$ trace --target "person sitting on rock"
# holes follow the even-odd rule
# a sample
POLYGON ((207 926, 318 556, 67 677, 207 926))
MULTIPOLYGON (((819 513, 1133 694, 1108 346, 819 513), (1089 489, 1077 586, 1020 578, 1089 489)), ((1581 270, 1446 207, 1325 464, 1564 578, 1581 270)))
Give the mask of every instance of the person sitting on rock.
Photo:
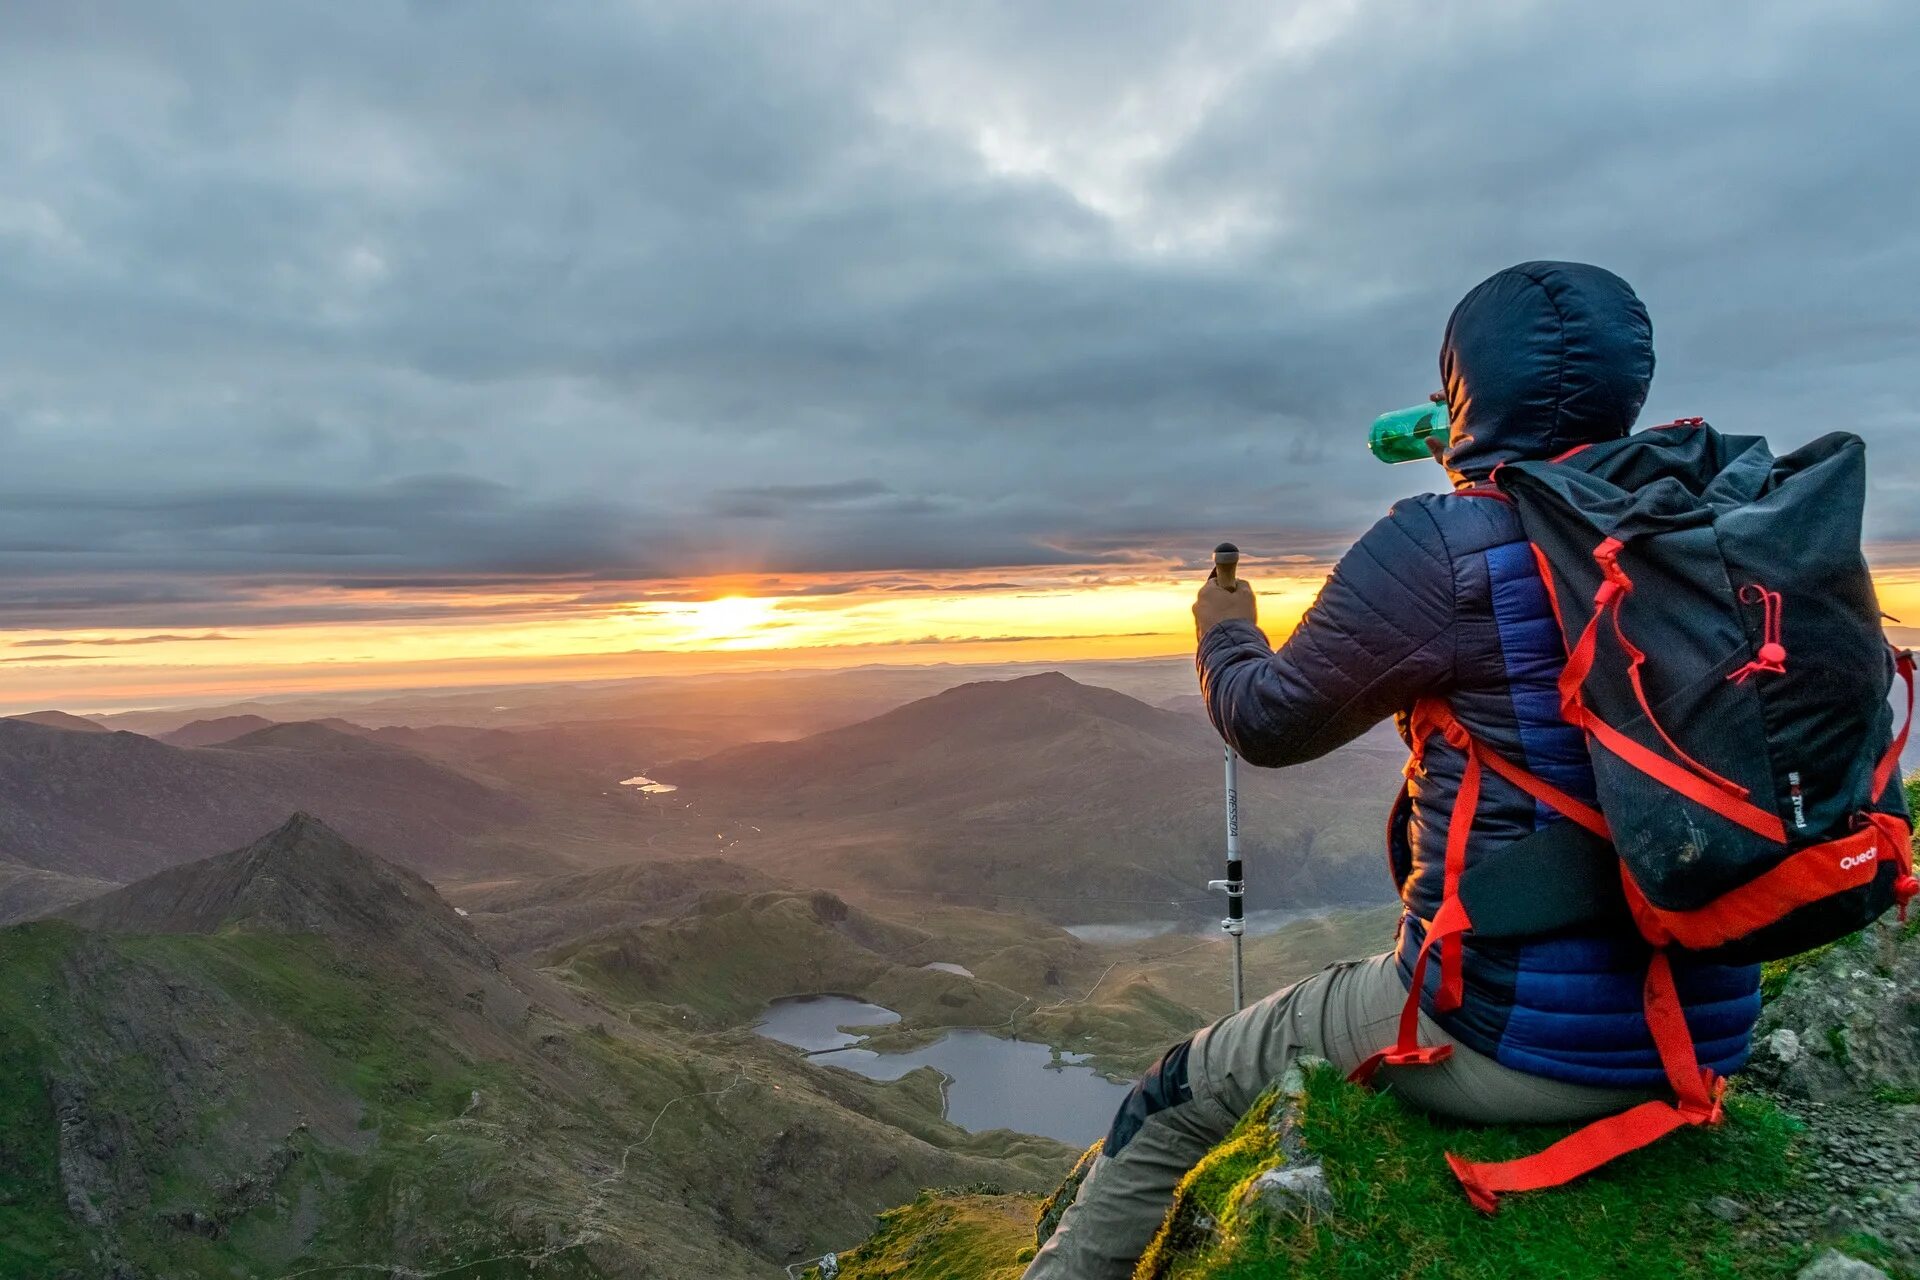
MULTIPOLYGON (((1629 433, 1644 402, 1655 364, 1648 313, 1625 280, 1591 265, 1537 261, 1501 271, 1472 290, 1452 313, 1439 359, 1452 428, 1446 449, 1435 448, 1455 491, 1402 500, 1342 558, 1289 640, 1276 652, 1257 624, 1253 589, 1204 584, 1194 607, 1201 686, 1211 719, 1228 744, 1254 766, 1281 767, 1319 758, 1392 715, 1410 742, 1409 710, 1425 695, 1443 696, 1464 729, 1574 796, 1594 794, 1585 738, 1561 718, 1556 683, 1567 657, 1546 588, 1514 510, 1487 486, 1501 462, 1550 457, 1629 433)), ((1463 750, 1435 733, 1410 773, 1388 823, 1390 865, 1405 907, 1393 951, 1329 968, 1210 1026, 1167 1052, 1130 1092, 1074 1201, 1025 1274, 1028 1280, 1102 1280, 1129 1275, 1166 1215, 1178 1183, 1301 1054, 1318 1055, 1351 1072, 1393 1040, 1426 928, 1440 906, 1449 817, 1466 772, 1463 750)), ((1623 910, 1580 928, 1530 936, 1463 939, 1461 1003, 1436 1014, 1434 972, 1423 987, 1420 1044, 1450 1047, 1440 1062, 1380 1068, 1373 1081, 1426 1111, 1474 1124, 1590 1121, 1666 1092, 1667 1082, 1642 1009, 1648 951, 1623 910)), ((1758 966, 1719 966, 1674 952, 1675 978, 1700 1064, 1724 1076, 1743 1066, 1760 1004, 1758 966)), ((1504 780, 1487 774, 1466 842, 1467 871, 1513 841, 1565 820, 1504 780)))

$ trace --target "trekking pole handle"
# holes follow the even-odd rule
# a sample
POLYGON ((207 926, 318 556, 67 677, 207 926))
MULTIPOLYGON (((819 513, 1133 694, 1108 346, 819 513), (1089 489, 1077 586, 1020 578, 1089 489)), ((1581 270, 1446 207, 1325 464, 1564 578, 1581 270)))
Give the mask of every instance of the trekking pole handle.
POLYGON ((1217 546, 1214 552, 1214 565, 1213 576, 1220 586, 1227 591, 1237 590, 1237 568, 1240 557, 1240 552, 1236 545, 1230 542, 1223 542, 1217 546))

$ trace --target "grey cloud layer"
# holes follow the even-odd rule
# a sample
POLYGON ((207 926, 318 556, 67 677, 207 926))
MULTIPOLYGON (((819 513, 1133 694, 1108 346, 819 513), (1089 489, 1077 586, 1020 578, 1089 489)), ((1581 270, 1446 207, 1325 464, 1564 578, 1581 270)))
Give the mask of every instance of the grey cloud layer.
POLYGON ((0 623, 217 628, 266 585, 480 587, 533 580, 608 584, 725 569, 774 573, 954 569, 1190 555, 1226 532, 1259 549, 1323 557, 1424 476, 1376 467, 1359 447, 1367 419, 1433 388, 1436 340, 1450 302, 1486 272, 1528 256, 1586 257, 1616 267, 1649 299, 1662 360, 1649 415, 1695 413, 1791 441, 1836 426, 1862 431, 1876 447, 1875 537, 1920 539, 1920 463, 1913 460, 1920 253, 1911 68, 1920 56, 1920 10, 1899 3, 1579 6, 1482 2, 1437 15, 1415 3, 1062 6, 710 5, 12 5, 0 17, 0 363, 0 623))

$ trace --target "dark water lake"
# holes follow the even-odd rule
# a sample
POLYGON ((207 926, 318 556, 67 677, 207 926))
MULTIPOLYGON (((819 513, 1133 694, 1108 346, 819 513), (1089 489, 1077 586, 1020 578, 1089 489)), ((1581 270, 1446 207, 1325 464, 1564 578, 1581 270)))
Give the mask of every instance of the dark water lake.
POLYGON ((838 1030, 843 1026, 871 1026, 898 1021, 897 1015, 881 1007, 840 996, 791 997, 774 1003, 754 1029, 762 1035, 809 1050, 833 1050, 815 1054, 815 1062, 839 1066, 877 1080, 894 1080, 921 1066, 932 1066, 946 1077, 946 1115, 969 1132, 1003 1128, 1050 1137, 1082 1147, 1105 1133, 1129 1086, 1113 1083, 1067 1053, 1064 1067, 1050 1068, 1053 1056, 1047 1045, 1005 1039, 977 1030, 952 1030, 932 1044, 908 1052, 883 1054, 853 1046, 859 1038, 838 1030))

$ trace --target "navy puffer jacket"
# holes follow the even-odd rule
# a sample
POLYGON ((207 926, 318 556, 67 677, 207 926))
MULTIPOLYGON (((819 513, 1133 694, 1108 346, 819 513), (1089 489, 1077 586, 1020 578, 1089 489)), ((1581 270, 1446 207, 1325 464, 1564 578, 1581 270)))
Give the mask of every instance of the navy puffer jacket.
MULTIPOLYGON (((1345 555, 1287 643, 1276 653, 1258 628, 1242 621, 1218 624, 1202 640, 1198 659, 1210 715, 1223 736, 1252 764, 1278 767, 1322 756, 1392 714, 1406 735, 1408 709, 1423 696, 1443 697, 1473 737, 1579 798, 1593 799, 1593 781, 1583 737, 1559 717, 1556 685, 1566 650, 1514 509, 1479 487, 1501 461, 1550 457, 1582 443, 1624 436, 1642 407, 1653 368, 1650 324, 1642 304, 1623 280, 1596 267, 1543 261, 1503 270, 1468 294, 1449 320, 1440 364, 1454 430, 1446 459, 1457 491, 1401 501, 1345 555)), ((1438 965, 1429 967, 1426 1007, 1450 1035, 1477 1051, 1522 1071, 1576 1083, 1653 1088, 1665 1080, 1641 1007, 1647 948, 1624 921, 1618 928, 1495 942, 1468 936, 1465 946, 1465 1003, 1450 1014, 1433 1013, 1438 965)), ((1463 752, 1433 735, 1389 820, 1389 860, 1405 905, 1398 945, 1403 982, 1441 900, 1447 824, 1464 770, 1463 752)), ((1674 972, 1701 1063, 1725 1075, 1743 1066, 1759 1004, 1757 967, 1709 965, 1677 953, 1674 972)), ((1504 844, 1564 819, 1490 773, 1468 839, 1468 866, 1504 844)))

